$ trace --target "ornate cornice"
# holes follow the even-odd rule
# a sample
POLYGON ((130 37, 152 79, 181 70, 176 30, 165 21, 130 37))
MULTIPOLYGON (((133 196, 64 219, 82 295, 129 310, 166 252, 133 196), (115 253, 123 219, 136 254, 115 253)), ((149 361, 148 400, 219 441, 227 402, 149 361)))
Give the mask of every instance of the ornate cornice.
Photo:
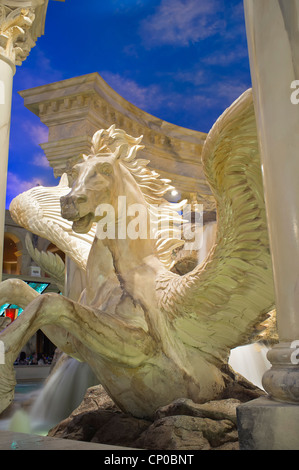
POLYGON ((207 134, 171 124, 147 113, 127 101, 115 92, 102 78, 97 72, 83 76, 77 77, 19 92, 24 99, 25 106, 40 118, 43 123, 49 128, 49 142, 40 144, 56 176, 60 176, 65 170, 66 164, 75 163, 81 153, 89 154, 92 134, 101 128, 107 128, 113 123, 135 137, 143 136, 143 142, 145 149, 140 151, 140 156, 149 160, 149 166, 159 172, 162 177, 171 179, 178 192, 189 199, 195 197, 199 203, 204 202, 206 208, 214 208, 214 200, 204 174, 201 161, 202 148, 207 134))

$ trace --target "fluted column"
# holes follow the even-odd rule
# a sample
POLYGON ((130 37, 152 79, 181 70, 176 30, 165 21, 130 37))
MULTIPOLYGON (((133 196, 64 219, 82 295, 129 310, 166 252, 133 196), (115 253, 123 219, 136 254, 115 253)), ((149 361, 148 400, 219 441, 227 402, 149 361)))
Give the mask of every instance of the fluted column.
POLYGON ((263 376, 263 386, 272 398, 289 403, 299 403, 299 362, 297 358, 299 351, 299 106, 296 99, 296 84, 295 80, 299 80, 299 0, 244 0, 247 33, 254 98, 263 172, 265 201, 267 213, 274 275, 279 343, 267 355, 273 367, 263 376))
POLYGON ((5 209, 8 159, 11 111, 13 76, 16 70, 16 65, 21 65, 28 55, 36 40, 43 32, 44 21, 48 0, 0 0, 0 282, 2 278, 4 225, 5 223, 5 209))

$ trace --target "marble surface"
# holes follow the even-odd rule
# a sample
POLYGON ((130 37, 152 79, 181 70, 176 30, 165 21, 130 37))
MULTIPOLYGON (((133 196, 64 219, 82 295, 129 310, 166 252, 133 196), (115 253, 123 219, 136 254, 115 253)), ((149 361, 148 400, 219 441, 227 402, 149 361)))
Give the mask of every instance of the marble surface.
MULTIPOLYGON (((298 154, 299 148, 299 107, 293 95, 293 91, 299 77, 299 0, 245 0, 245 12, 254 100, 263 174, 264 193, 267 215, 274 280, 279 343, 270 350, 267 356, 272 366, 263 376, 263 386, 267 393, 275 400, 299 405, 299 372, 298 367, 296 346, 299 336, 299 273, 298 269, 299 255, 299 188, 298 184, 299 164, 298 154)), ((284 432, 281 420, 277 428, 279 434, 284 432)), ((298 413, 297 406, 293 411, 298 413)))
POLYGON ((2 94, 2 101, 0 104, 0 264, 1 268, 0 273, 0 281, 1 279, 3 252, 3 246, 4 238, 3 238, 5 219, 5 210, 6 196, 7 174, 8 158, 9 148, 10 127, 11 113, 12 86, 14 69, 9 62, 2 60, 0 55, 0 79, 2 94))
POLYGON ((265 199, 267 211, 273 263, 279 338, 283 341, 291 341, 299 338, 299 273, 298 269, 299 253, 299 187, 298 183, 299 165, 298 153, 299 145, 299 106, 291 102, 292 90, 291 85, 294 80, 299 79, 299 63, 298 59, 299 43, 299 0, 245 0, 246 21, 257 125, 261 150, 265 199))

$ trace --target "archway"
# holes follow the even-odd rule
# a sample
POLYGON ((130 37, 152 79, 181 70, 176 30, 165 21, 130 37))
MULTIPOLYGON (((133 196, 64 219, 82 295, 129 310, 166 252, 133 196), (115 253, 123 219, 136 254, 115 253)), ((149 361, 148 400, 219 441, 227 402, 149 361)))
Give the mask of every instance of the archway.
POLYGON ((21 242, 14 234, 8 233, 4 233, 4 240, 3 263, 3 273, 8 274, 20 275, 21 268, 20 265, 21 264, 18 259, 21 254, 22 254, 19 250, 17 245, 21 242))

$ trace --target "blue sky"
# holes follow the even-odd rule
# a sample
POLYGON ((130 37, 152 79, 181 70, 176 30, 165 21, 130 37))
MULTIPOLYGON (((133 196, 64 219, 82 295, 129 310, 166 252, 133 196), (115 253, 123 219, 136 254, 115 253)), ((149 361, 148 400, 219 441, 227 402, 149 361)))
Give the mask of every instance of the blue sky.
POLYGON ((50 0, 46 20, 45 35, 40 38, 27 59, 17 70, 14 81, 7 189, 7 209, 12 198, 37 184, 50 186, 58 184, 39 144, 47 141, 47 129, 40 120, 24 107, 22 98, 18 95, 18 91, 97 71, 115 91, 140 108, 162 119, 187 128, 208 132, 221 113, 242 93, 251 86, 243 6, 243 0, 83 0, 66 0, 62 2, 50 0))

